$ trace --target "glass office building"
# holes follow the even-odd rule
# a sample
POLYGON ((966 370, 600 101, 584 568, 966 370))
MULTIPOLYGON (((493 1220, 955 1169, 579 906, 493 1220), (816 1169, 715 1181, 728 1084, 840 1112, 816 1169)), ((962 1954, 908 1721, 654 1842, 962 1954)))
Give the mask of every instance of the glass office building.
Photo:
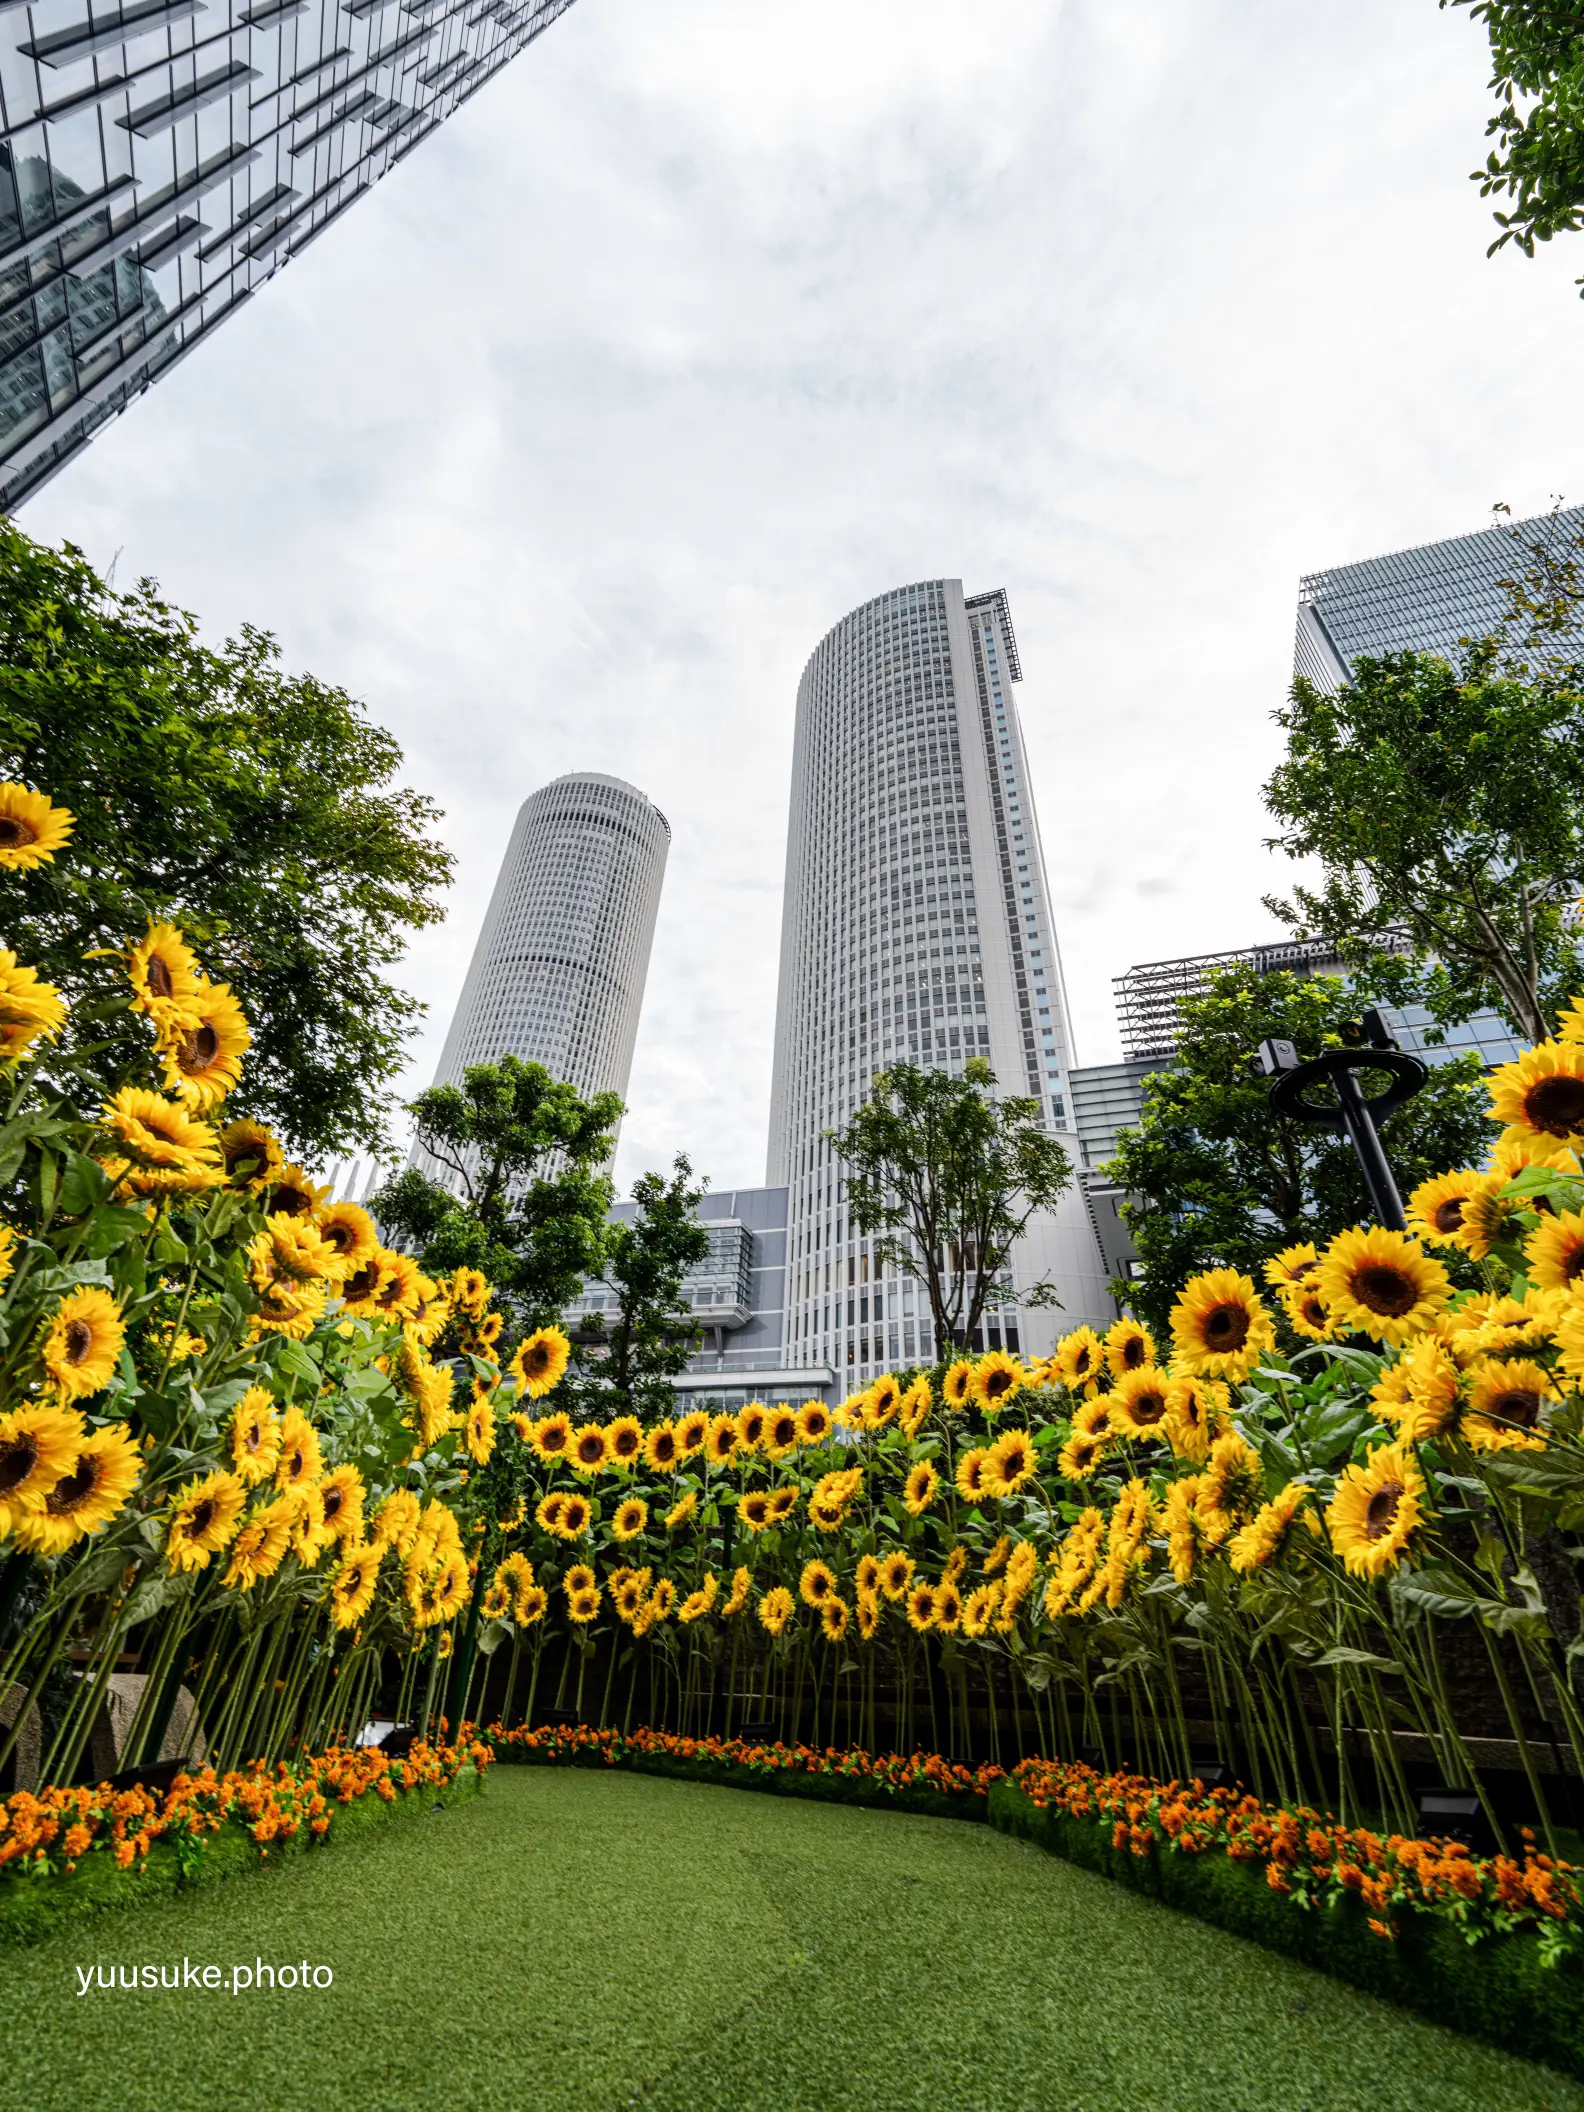
POLYGON ((1454 657, 1460 639, 1494 633, 1508 609, 1502 582, 1512 578, 1528 563, 1526 548, 1546 539, 1565 544, 1584 534, 1584 506, 1537 518, 1311 573, 1300 580, 1294 671, 1325 690, 1345 682, 1356 658, 1417 649, 1454 657))
MULTIPOLYGON (((1073 1040, 1015 691, 1022 671, 1004 591, 965 597, 960 580, 936 579, 897 589, 851 612, 817 646, 798 686, 767 1177, 789 1191, 788 1345, 794 1359, 833 1367, 841 1391, 937 1353, 920 1287, 877 1263, 872 1244, 847 1217, 841 1169, 827 1137, 866 1099, 875 1072, 898 1059, 959 1073, 970 1056, 987 1057, 1003 1091, 1034 1099, 1050 1132, 1067 1135, 1074 1158, 1068 1080, 1073 1040)), ((1098 1251, 1076 1191, 1050 1218, 1037 1220, 1015 1261, 1015 1283, 987 1321, 988 1342, 1039 1354, 1055 1339, 1056 1314, 1019 1306, 1016 1283, 1059 1282, 1063 1328, 1108 1309, 1098 1251)))
POLYGON ((220 0, 33 0, 0 0, 0 509, 15 509, 111 417, 183 355, 568 8, 572 0, 220 0))

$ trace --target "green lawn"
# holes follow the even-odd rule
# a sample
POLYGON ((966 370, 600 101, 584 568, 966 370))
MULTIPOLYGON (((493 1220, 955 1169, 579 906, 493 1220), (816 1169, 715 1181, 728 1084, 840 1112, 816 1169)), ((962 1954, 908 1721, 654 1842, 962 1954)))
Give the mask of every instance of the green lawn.
POLYGON ((116 1914, 43 1948, 0 1955, 0 2104, 21 2112, 427 2111, 578 2112, 640 2106, 655 2112, 1057 2112, 1080 2107, 1465 2112, 1584 2107, 1584 2088, 1429 2025, 1090 1877, 981 1826, 873 1813, 635 1776, 497 1767, 481 1800, 192 1896, 116 1914), (258 1957, 332 1967, 334 1987, 313 1992, 76 1992, 78 1966, 251 1962, 258 1957))

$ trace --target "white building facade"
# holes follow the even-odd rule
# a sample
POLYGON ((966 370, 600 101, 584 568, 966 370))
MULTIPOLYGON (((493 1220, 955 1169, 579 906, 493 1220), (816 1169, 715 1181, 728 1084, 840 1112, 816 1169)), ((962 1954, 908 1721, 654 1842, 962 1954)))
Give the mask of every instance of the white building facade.
MULTIPOLYGON (((538 1063, 586 1096, 606 1089, 626 1096, 670 839, 667 818, 642 792, 619 778, 591 773, 562 776, 531 795, 520 809, 436 1074, 435 1084, 460 1083, 467 1067, 509 1055, 538 1063)), ((438 1179, 444 1174, 419 1154, 415 1160, 438 1179)))
MULTIPOLYGON (((767 1179, 788 1189, 788 1360, 831 1366, 839 1392, 936 1353, 921 1288, 876 1264, 872 1245, 848 1219, 841 1172, 823 1132, 845 1125, 884 1066, 902 1060, 959 1072, 969 1056, 987 1057, 1003 1092, 1034 1098, 1078 1164, 1068 1084, 1073 1039, 1014 689, 1022 674, 1005 592, 965 597, 960 580, 941 579, 900 588, 853 611, 817 646, 800 683, 795 733, 767 1179)), ((1015 1287, 1055 1280, 1062 1308, 1026 1308, 1014 1296, 990 1316, 984 1342, 1039 1355, 1079 1320, 1107 1321, 1114 1313, 1096 1240, 1077 1184, 1054 1213, 1036 1219, 1014 1260, 1015 1287)))

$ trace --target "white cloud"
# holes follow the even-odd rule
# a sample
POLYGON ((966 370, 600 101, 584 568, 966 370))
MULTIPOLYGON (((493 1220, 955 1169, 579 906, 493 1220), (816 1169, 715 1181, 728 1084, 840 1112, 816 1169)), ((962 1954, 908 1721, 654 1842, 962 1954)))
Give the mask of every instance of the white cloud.
POLYGON ((517 803, 568 768, 610 769, 642 785, 671 817, 675 837, 623 1138, 624 1176, 683 1148, 722 1186, 762 1177, 793 696, 807 653, 844 611, 893 583, 945 573, 1009 589, 1027 677, 1021 695, 1083 1060, 1115 1053, 1109 979, 1132 961, 1247 942, 1270 928, 1259 896, 1279 883, 1258 798, 1288 673, 1297 575, 1308 568, 1478 526, 1497 497, 1530 511, 1577 484, 1581 243, 1486 262, 1489 217, 1466 173, 1482 155, 1488 57, 1475 25, 1412 0, 1071 0, 820 0, 748 10, 723 0, 580 0, 567 17, 40 495, 24 525, 158 577, 217 633, 247 617, 278 630, 291 660, 363 695, 443 806, 460 867, 449 923, 414 946, 408 974, 432 1009, 411 1082, 427 1082, 517 803))

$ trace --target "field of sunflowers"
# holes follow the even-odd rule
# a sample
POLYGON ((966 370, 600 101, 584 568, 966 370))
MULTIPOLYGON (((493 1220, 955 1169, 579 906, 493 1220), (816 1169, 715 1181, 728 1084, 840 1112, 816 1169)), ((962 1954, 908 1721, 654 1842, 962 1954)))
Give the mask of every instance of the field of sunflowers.
MULTIPOLYGON (((1047 1362, 995 1353, 883 1378, 846 1402, 580 1423, 553 1402, 571 1347, 553 1323, 514 1341, 475 1271, 433 1282, 354 1204, 330 1200, 257 1122, 227 1117, 251 1038, 244 1012, 171 925, 155 924, 102 962, 102 996, 75 1018, 31 966, 0 950, 5 1103, 0 1128, 0 1724, 0 1863, 23 1856, 17 1801, 171 1758, 212 1762, 215 1781, 347 1749, 372 1716, 412 1723, 419 1740, 450 1724, 583 1724, 612 1733, 942 1756, 939 1765, 1007 1772, 1026 1762, 1155 1784, 1143 1804, 1219 1760, 1259 1810, 1330 1814, 1314 1826, 1412 1841, 1425 1780, 1476 1796, 1494 1853, 1555 1873, 1569 1931, 1577 1897, 1565 1859, 1584 1760, 1579 1590, 1572 1548, 1584 1508, 1584 1012, 1490 1081, 1501 1136, 1486 1167, 1439 1175, 1413 1195, 1408 1234, 1367 1227, 1282 1253, 1262 1283, 1219 1269, 1184 1286, 1164 1341, 1133 1319, 1068 1334, 1047 1362), (140 1016, 143 1065, 108 1091, 93 1069, 95 1011, 140 1016)), ((0 870, 70 857, 71 817, 37 791, 0 786, 0 870)))

